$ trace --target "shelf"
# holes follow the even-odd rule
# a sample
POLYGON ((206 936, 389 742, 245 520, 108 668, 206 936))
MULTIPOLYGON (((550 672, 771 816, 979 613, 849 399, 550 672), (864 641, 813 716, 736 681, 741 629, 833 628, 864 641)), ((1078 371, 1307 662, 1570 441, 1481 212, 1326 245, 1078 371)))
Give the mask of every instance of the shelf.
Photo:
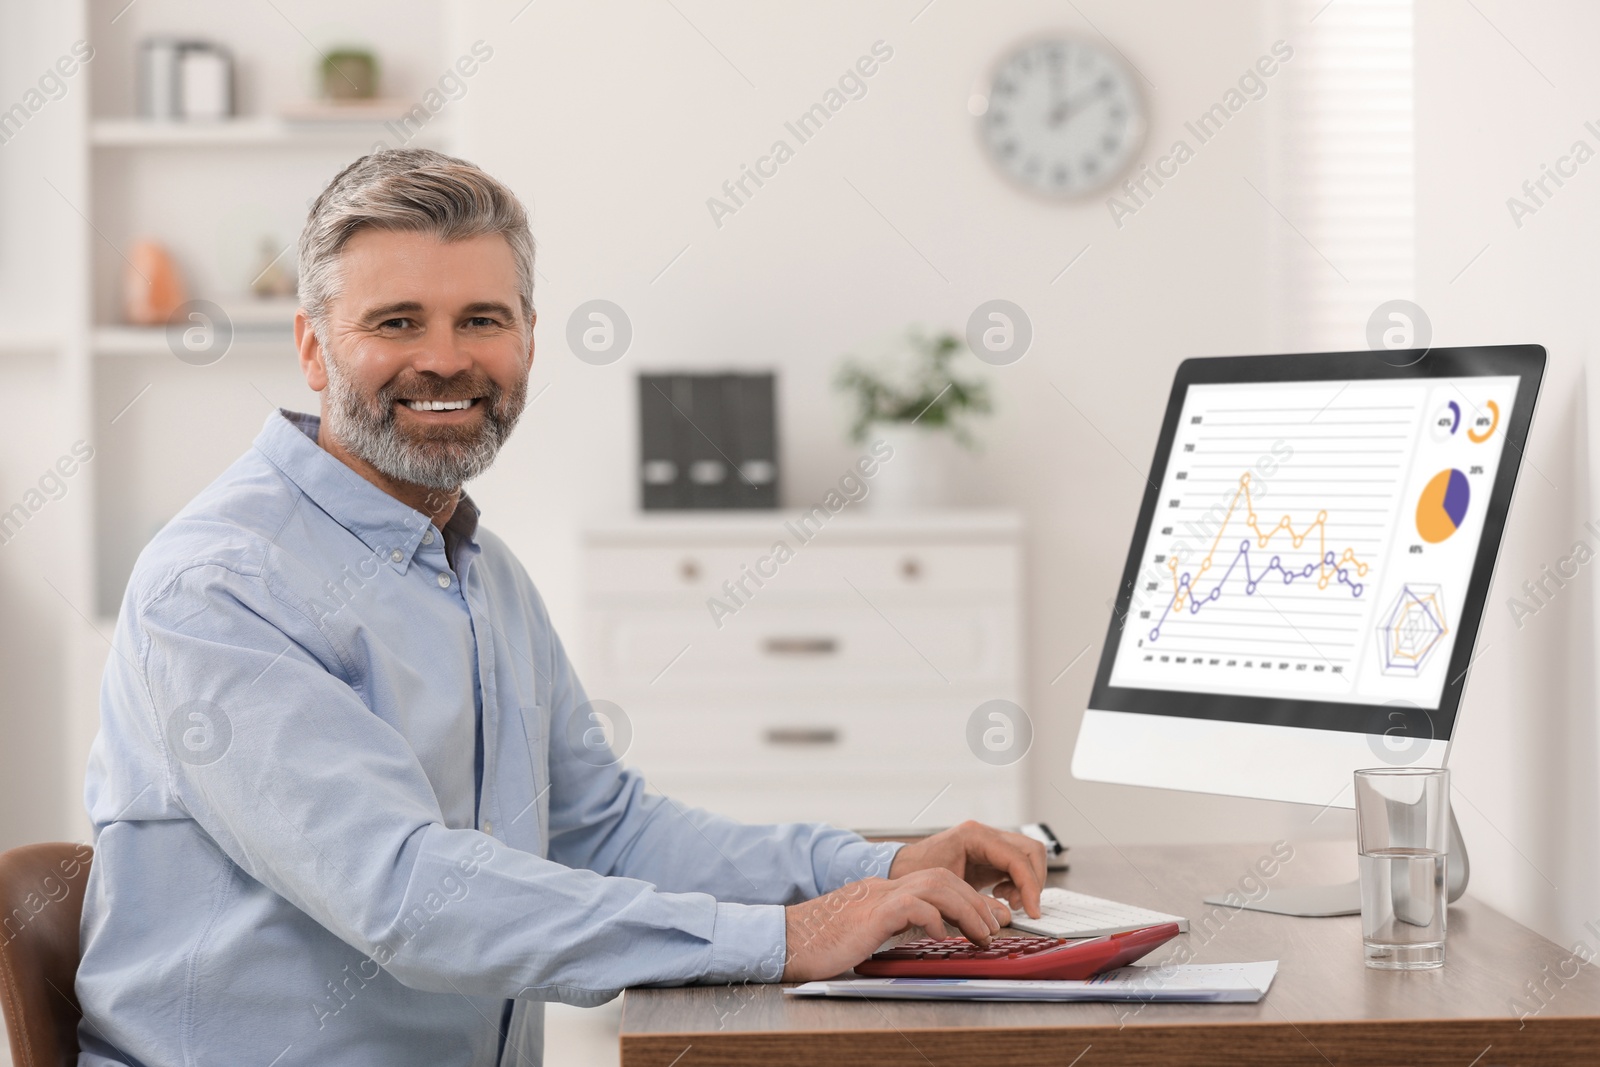
POLYGON ((37 332, 21 330, 17 331, 0 330, 0 356, 6 355, 52 353, 60 351, 65 346, 65 338, 61 335, 41 331, 37 332))
MULTIPOLYGON (((256 298, 236 295, 214 299, 232 322, 234 333, 233 345, 292 344, 294 317, 299 305, 297 297, 256 298)), ((91 349, 99 355, 145 355, 167 353, 165 326, 108 325, 95 328, 91 336, 91 349)))
MULTIPOLYGON (((171 355, 163 327, 110 326, 95 328, 91 335, 91 349, 96 356, 130 356, 171 355)), ((278 349, 293 345, 293 334, 291 328, 236 327, 231 349, 268 346, 278 349)))
MULTIPOLYGON (((375 139, 397 140, 397 132, 380 119, 356 117, 337 121, 296 122, 277 117, 265 116, 212 121, 160 121, 137 119, 99 119, 90 123, 90 145, 103 148, 261 147, 310 147, 366 145, 375 139)), ((437 144, 448 136, 444 123, 435 121, 412 136, 406 143, 437 144)))

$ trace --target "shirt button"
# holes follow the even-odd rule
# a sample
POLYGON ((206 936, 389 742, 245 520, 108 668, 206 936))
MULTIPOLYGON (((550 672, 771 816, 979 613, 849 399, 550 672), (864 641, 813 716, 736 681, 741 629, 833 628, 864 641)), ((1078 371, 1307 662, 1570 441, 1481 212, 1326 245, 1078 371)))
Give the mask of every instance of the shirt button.
POLYGON ((422 543, 425 545, 431 545, 434 540, 434 533, 431 528, 424 532, 422 539, 422 543))
POLYGON ((492 820, 485 820, 482 829, 483 833, 489 835, 493 835, 493 825, 492 820))
POLYGON ((404 557, 402 551, 398 549, 396 549, 391 552, 390 557, 393 562, 400 562, 404 557))
POLYGON ((449 575, 445 573, 440 573, 437 577, 437 583, 442 588, 448 588, 451 580, 449 575))

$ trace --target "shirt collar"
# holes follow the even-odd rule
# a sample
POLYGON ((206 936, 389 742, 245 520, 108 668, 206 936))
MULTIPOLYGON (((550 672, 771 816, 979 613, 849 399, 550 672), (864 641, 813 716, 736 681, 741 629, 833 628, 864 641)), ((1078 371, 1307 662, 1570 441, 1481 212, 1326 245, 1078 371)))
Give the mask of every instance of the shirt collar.
MULTIPOLYGON (((281 408, 270 414, 253 445, 337 524, 343 526, 398 571, 405 572, 431 522, 427 516, 396 499, 340 461, 317 443, 321 417, 281 408)), ((473 540, 481 510, 464 490, 445 530, 470 544, 473 540)))

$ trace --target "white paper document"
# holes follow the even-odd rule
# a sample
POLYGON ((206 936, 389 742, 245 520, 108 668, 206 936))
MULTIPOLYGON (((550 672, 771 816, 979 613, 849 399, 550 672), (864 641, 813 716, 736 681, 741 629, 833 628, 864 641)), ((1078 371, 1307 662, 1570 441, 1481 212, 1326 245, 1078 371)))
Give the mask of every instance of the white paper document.
POLYGON ((1277 961, 1251 963, 1165 966, 1130 966, 1112 970, 1086 980, 1012 980, 940 978, 865 978, 811 982, 784 990, 789 995, 903 999, 1047 1001, 1109 1001, 1251 1003, 1261 1000, 1276 975, 1277 961))

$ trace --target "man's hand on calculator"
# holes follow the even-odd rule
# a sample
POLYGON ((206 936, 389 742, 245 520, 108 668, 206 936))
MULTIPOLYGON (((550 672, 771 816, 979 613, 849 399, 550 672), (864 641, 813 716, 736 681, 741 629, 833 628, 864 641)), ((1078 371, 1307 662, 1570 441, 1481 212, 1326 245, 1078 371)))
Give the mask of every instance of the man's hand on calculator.
POLYGON ((787 953, 783 981, 806 981, 834 976, 865 960, 886 941, 915 925, 935 936, 944 936, 946 920, 976 945, 987 946, 991 937, 1011 921, 1007 901, 1037 917, 1039 894, 1045 875, 1045 847, 1021 835, 969 822, 900 848, 886 878, 870 878, 849 884, 833 892, 786 908, 787 953), (979 888, 995 883, 998 899, 979 892, 979 888))
POLYGON ((994 885, 993 893, 1036 919, 1039 915, 1039 894, 1047 877, 1045 845, 1020 833, 1000 830, 974 821, 969 821, 905 846, 895 856, 888 876, 893 879, 921 870, 943 868, 951 871, 976 889, 994 885))

